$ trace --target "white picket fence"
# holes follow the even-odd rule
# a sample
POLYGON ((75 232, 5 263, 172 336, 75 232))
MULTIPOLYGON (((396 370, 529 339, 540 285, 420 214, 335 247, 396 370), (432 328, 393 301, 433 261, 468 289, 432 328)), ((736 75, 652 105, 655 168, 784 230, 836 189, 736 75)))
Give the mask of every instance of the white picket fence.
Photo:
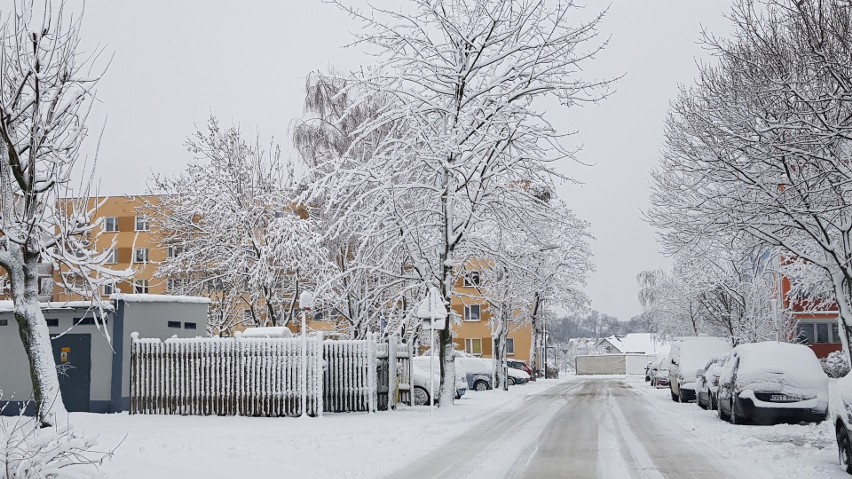
POLYGON ((335 340, 325 341, 323 345, 326 368, 324 376, 324 404, 326 412, 375 412, 377 408, 377 365, 376 342, 371 334, 367 340, 335 340))
POLYGON ((277 416, 322 415, 322 411, 341 412, 364 411, 374 413, 377 409, 377 346, 372 334, 365 340, 323 341, 321 336, 311 336, 305 341, 306 381, 302 380, 303 342, 302 338, 247 338, 141 339, 134 332, 131 343, 130 414, 226 415, 277 416))
POLYGON ((323 410, 322 376, 323 370, 321 337, 310 337, 305 341, 306 355, 302 356, 303 340, 298 338, 209 338, 187 339, 173 338, 162 341, 158 339, 141 339, 134 335, 131 348, 130 414, 234 415, 259 416, 298 416, 304 413, 313 416, 320 415, 323 410), (303 381, 303 359, 306 363, 306 381, 303 381))

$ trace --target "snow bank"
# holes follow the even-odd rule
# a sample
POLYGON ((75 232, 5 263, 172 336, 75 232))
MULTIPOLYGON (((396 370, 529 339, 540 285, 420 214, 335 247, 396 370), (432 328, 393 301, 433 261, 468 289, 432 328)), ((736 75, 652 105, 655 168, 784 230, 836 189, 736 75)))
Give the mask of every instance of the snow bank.
POLYGON ((732 464, 742 464, 748 473, 740 477, 760 477, 810 479, 840 479, 851 477, 839 469, 833 421, 825 421, 821 424, 756 426, 733 425, 719 419, 716 411, 703 410, 692 403, 679 403, 671 401, 668 389, 653 389, 639 378, 627 378, 628 383, 648 402, 659 426, 678 431, 683 435, 698 438, 707 450, 707 454, 732 464))
POLYGON ((292 338, 293 334, 288 327, 254 327, 252 328, 247 328, 241 332, 237 332, 234 336, 245 338, 264 338, 277 337, 292 338))
POLYGON ((437 450, 470 429, 478 427, 497 413, 521 406, 528 395, 540 393, 562 380, 541 380, 526 386, 495 391, 470 391, 451 408, 435 408, 433 417, 429 417, 429 408, 400 406, 397 411, 370 413, 328 413, 320 420, 302 420, 287 418, 196 416, 174 416, 71 413, 71 422, 92 434, 99 434, 99 444, 110 447, 123 441, 114 458, 101 468, 107 476, 128 479, 203 477, 208 478, 262 477, 279 476, 323 478, 340 477, 351 479, 384 477, 402 468, 424 454, 437 450))

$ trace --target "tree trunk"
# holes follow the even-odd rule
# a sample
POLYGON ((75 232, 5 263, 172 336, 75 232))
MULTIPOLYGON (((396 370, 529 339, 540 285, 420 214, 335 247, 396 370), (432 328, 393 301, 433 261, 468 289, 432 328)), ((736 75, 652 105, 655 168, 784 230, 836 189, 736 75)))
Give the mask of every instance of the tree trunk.
POLYGON ((537 357, 537 337, 539 313, 541 300, 538 291, 534 296, 533 310, 531 316, 531 340, 529 361, 529 365, 535 375, 540 368, 536 365, 537 357))
POLYGON ((11 265, 9 273, 14 304, 14 313, 19 329, 20 336, 28 357, 37 417, 42 427, 54 426, 67 416, 59 385, 49 331, 38 301, 38 256, 27 255, 19 268, 11 265))
POLYGON ((831 277, 838 306, 838 326, 841 338, 842 347, 851 365, 852 363, 852 351, 850 351, 850 337, 852 337, 852 310, 849 301, 852 296, 852 283, 846 278, 840 274, 836 273, 831 277))

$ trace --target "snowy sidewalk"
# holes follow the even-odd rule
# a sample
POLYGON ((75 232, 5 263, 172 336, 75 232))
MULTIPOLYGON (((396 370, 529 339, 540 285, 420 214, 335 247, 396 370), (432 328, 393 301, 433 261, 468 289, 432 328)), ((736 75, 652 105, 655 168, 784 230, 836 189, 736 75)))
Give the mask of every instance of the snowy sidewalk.
POLYGON ((429 408, 421 407, 376 413, 327 414, 324 418, 264 418, 203 416, 132 416, 125 414, 108 415, 72 413, 72 423, 87 434, 100 436, 99 445, 104 448, 112 447, 126 437, 112 460, 105 464, 103 471, 108 477, 161 479, 195 477, 215 478, 292 476, 320 478, 331 477, 360 478, 384 476, 450 441, 498 413, 520 405, 526 396, 538 393, 562 381, 576 379, 571 377, 561 380, 541 380, 525 385, 511 387, 509 391, 469 392, 451 408, 435 408, 434 417, 429 417, 429 408))
POLYGON ((732 425, 719 419, 716 411, 705 411, 693 403, 682 404, 671 401, 668 389, 653 389, 639 377, 627 377, 626 382, 645 397, 652 409, 649 413, 658 419, 660 424, 668 428, 686 430, 693 437, 698 438, 719 457, 741 464, 748 463, 755 472, 767 473, 772 477, 785 477, 805 479, 849 478, 838 466, 837 446, 831 421, 825 421, 821 424, 798 425, 782 424, 770 426, 732 425))

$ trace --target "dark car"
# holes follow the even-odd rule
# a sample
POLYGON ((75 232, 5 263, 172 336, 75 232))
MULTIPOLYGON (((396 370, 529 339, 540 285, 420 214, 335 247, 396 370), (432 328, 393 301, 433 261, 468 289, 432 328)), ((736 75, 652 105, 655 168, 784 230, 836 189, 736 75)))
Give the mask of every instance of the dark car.
POLYGON ((511 368, 521 370, 527 373, 530 377, 530 381, 535 381, 535 377, 531 369, 525 361, 517 360, 507 360, 508 367, 511 368))
POLYGON ((805 345, 775 342, 763 342, 741 345, 734 348, 721 373, 717 401, 719 417, 734 423, 750 423, 771 424, 781 422, 821 422, 826 418, 828 410, 828 379, 813 351, 805 345))

